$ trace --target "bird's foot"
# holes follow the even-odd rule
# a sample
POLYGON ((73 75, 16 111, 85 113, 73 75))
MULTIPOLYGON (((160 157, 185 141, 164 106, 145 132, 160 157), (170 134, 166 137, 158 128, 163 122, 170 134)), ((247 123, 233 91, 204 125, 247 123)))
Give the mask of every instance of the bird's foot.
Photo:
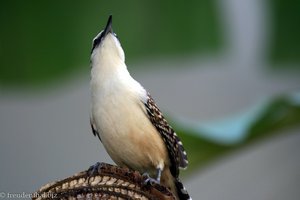
POLYGON ((98 173, 99 166, 102 164, 99 162, 95 163, 94 165, 90 166, 88 170, 87 171, 87 172, 89 176, 90 177, 98 173))
POLYGON ((151 177, 150 177, 148 173, 145 173, 141 176, 145 179, 144 180, 143 184, 146 185, 151 184, 149 185, 160 184, 160 181, 155 179, 151 177))

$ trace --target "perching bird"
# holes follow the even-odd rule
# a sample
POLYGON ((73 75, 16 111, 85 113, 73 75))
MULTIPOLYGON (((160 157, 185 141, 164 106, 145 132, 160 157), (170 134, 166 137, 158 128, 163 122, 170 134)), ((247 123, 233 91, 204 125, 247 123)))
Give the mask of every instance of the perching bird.
POLYGON ((136 170, 149 176, 148 181, 160 182, 163 185, 171 189, 178 199, 191 199, 183 185, 179 179, 179 168, 186 168, 188 164, 187 155, 180 140, 172 128, 165 119, 149 93, 135 80, 131 76, 126 68, 124 52, 118 39, 112 28, 112 16, 109 17, 106 27, 94 38, 91 55, 91 80, 90 84, 91 88, 91 125, 94 135, 99 137, 108 153, 113 160, 117 165, 131 169, 136 170))

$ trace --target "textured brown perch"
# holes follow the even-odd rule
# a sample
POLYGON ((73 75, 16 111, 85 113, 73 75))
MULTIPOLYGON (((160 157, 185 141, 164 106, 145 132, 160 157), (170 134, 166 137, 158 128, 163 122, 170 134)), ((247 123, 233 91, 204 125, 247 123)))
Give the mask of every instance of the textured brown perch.
POLYGON ((158 184, 148 185, 143 185, 144 178, 139 172, 126 169, 104 163, 100 163, 97 171, 93 174, 88 174, 88 171, 84 171, 76 174, 63 180, 47 184, 34 193, 32 199, 40 200, 45 199, 91 199, 140 199, 175 200, 175 199, 171 192, 166 188, 158 184))

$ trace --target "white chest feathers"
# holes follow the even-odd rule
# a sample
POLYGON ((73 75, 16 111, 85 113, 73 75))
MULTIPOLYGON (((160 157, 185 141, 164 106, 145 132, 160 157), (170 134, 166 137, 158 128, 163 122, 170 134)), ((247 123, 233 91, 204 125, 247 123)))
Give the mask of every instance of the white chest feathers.
POLYGON ((128 74, 130 77, 122 76, 121 77, 115 76, 114 77, 105 81, 92 78, 91 84, 92 100, 92 116, 93 122, 101 138, 102 142, 112 159, 120 166, 130 166, 135 169, 143 171, 148 166, 156 166, 162 163, 167 157, 167 150, 159 134, 156 129, 152 124, 147 115, 144 103, 147 98, 146 90, 128 74))
MULTIPOLYGON (((143 104, 146 100, 147 94, 145 89, 136 81, 131 77, 127 70, 120 70, 109 73, 93 72, 100 75, 94 75, 92 70, 91 88, 92 98, 91 96, 92 110, 92 116, 95 121, 97 127, 97 123, 99 124, 97 128, 104 132, 110 132, 113 128, 118 132, 120 131, 125 132, 128 127, 128 123, 138 119, 137 117, 142 114, 145 115, 145 109, 143 104)), ((117 134, 122 134, 120 133, 116 133, 117 134)))

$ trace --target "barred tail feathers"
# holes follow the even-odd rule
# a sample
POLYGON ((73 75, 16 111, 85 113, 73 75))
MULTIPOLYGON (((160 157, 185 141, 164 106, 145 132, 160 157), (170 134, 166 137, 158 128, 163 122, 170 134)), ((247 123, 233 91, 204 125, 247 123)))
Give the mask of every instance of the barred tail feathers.
POLYGON ((183 185, 179 178, 174 178, 175 180, 175 184, 177 192, 177 194, 180 200, 192 200, 192 199, 189 195, 186 189, 183 185))
POLYGON ((175 196, 177 200, 192 200, 192 199, 189 195, 187 191, 183 185, 179 178, 175 178, 171 173, 169 169, 165 169, 162 174, 161 180, 161 184, 170 189, 171 191, 175 196))

